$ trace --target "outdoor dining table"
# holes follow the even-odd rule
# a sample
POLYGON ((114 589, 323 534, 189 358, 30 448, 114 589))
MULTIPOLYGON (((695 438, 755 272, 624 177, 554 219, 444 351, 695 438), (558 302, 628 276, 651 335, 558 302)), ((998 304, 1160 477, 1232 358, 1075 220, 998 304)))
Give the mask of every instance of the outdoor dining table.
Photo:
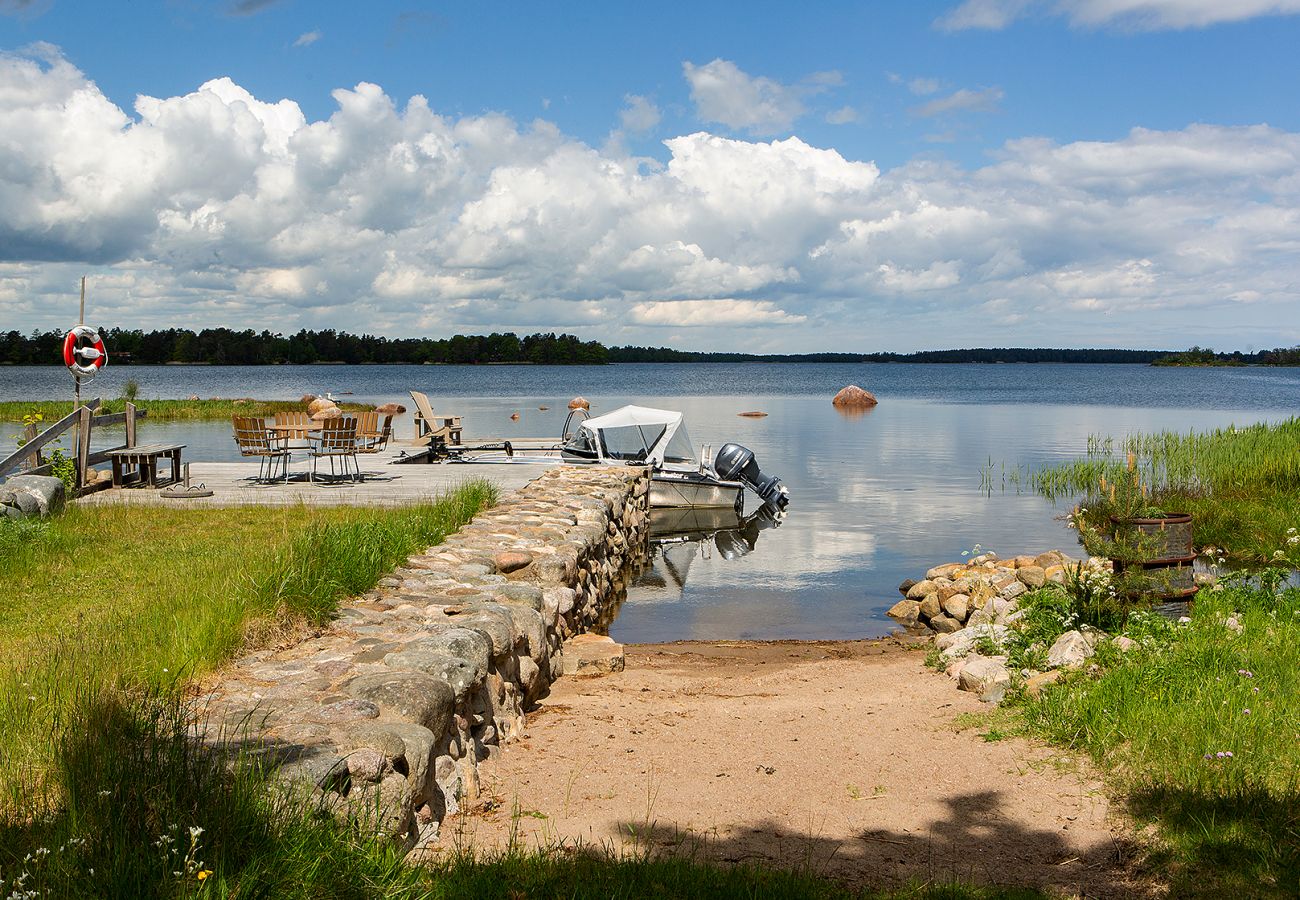
MULTIPOLYGON (((272 423, 266 423, 266 430, 276 435, 277 439, 283 441, 286 450, 290 449, 287 444, 295 432, 303 433, 309 436, 314 435, 319 436, 324 429, 319 425, 314 425, 305 428, 301 425, 296 425, 272 423)), ((308 472, 299 473, 300 478, 311 478, 308 472)), ((286 470, 285 479, 289 481, 288 462, 285 462, 286 470)), ((292 449, 310 449, 300 447, 292 449)))
MULTIPOLYGON (((320 436, 324 431, 323 426, 319 424, 305 427, 299 424, 289 424, 267 423, 265 427, 267 431, 277 435, 279 439, 284 441, 286 450, 290 449, 287 444, 293 433, 303 433, 309 436, 320 436)), ((300 473, 300 478, 311 478, 310 473, 300 473)), ((285 481, 289 480, 288 464, 286 461, 286 468, 285 481)))

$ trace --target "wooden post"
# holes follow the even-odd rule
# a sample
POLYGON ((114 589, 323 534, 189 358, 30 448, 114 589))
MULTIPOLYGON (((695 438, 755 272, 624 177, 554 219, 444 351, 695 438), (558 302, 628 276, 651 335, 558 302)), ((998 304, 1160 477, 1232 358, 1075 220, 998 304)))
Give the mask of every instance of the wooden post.
POLYGON ((79 490, 86 485, 86 473, 88 468, 93 410, 88 406, 79 407, 77 461, 76 467, 77 489, 79 490))
MULTIPOLYGON (((24 446, 28 444, 36 438, 38 433, 35 423, 33 423, 25 426, 22 442, 24 446)), ((41 454, 38 448, 34 456, 25 462, 25 468, 31 468, 36 467, 42 464, 41 454)))
POLYGON ((129 448, 134 448, 136 444, 136 425, 135 418, 136 408, 134 404, 128 401, 125 405, 125 410, 126 446, 129 448))

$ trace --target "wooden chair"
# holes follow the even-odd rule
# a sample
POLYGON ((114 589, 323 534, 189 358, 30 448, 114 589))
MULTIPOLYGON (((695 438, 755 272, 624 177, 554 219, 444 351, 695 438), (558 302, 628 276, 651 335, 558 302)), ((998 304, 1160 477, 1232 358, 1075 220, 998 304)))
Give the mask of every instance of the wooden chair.
POLYGON ((462 441, 461 416, 448 414, 438 416, 434 414, 430 401, 426 394, 416 391, 409 391, 411 398, 416 407, 416 411, 414 419, 418 438, 429 442, 431 447, 438 444, 447 445, 459 445, 462 441))
POLYGON ((288 462, 290 453, 283 441, 266 429, 264 419, 251 417, 232 416, 233 435, 242 456, 259 458, 259 475, 253 480, 270 482, 275 477, 274 470, 277 461, 282 463, 284 480, 288 480, 288 462))
POLYGON ((276 426, 292 427, 293 431, 280 431, 281 435, 284 439, 286 448, 290 450, 309 450, 311 446, 309 431, 314 425, 310 418, 308 413, 301 411, 295 412, 277 412, 274 417, 276 426))
POLYGON ((359 440, 358 453, 375 454, 386 448, 388 442, 391 436, 391 424, 393 416, 389 414, 385 415, 381 427, 378 423, 378 412, 366 413, 359 413, 359 440), (369 421, 369 428, 365 426, 369 421))
POLYGON ((351 459, 354 475, 350 476, 355 481, 362 480, 357 458, 358 444, 357 419, 352 417, 337 417, 321 421, 319 435, 314 438, 311 453, 313 463, 310 480, 315 482, 320 458, 329 458, 332 478, 342 477, 335 469, 335 460, 339 459, 343 475, 348 475, 347 461, 351 459))

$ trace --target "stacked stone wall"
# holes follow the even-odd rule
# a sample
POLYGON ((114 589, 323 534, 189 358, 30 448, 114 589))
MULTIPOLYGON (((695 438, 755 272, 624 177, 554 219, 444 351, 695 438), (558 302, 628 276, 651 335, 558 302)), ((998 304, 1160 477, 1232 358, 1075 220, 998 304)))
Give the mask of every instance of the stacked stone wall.
POLYGON ((644 550, 648 516, 649 474, 642 468, 558 467, 478 516, 460 531, 384 578, 376 589, 346 605, 324 633, 285 650, 256 652, 238 661, 200 701, 200 738, 226 752, 236 749, 263 762, 339 816, 362 819, 412 848, 436 839, 441 821, 478 793, 477 762, 520 733, 527 710, 565 670, 564 642, 598 625, 621 595, 623 574, 644 550))

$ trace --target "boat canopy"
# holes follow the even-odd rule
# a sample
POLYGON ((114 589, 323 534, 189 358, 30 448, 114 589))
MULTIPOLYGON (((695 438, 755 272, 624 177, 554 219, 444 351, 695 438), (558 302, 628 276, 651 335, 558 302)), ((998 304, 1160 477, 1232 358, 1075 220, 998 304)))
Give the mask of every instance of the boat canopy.
POLYGON ((642 462, 661 466, 666 463, 682 465, 694 463, 692 447, 684 425, 683 415, 679 412, 629 405, 600 416, 587 419, 580 424, 574 436, 565 447, 566 451, 604 462, 642 462))

